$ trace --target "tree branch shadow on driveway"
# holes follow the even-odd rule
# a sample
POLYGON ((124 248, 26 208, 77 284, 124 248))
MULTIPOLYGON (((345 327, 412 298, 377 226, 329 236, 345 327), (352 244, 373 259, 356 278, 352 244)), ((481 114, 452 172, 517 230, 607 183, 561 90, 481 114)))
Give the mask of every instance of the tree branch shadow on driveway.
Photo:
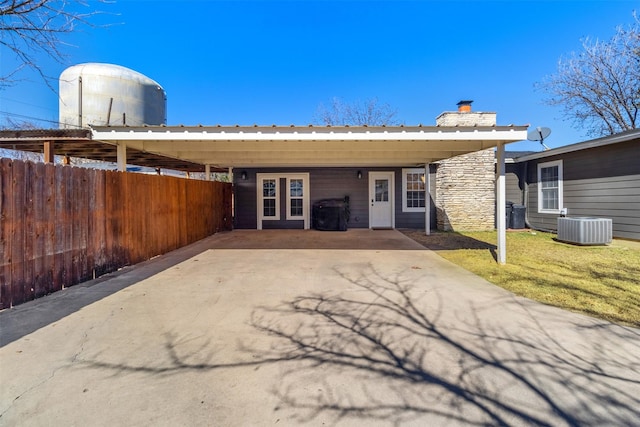
POLYGON ((164 333, 166 355, 150 366, 128 361, 111 362, 99 354, 89 359, 80 355, 72 361, 86 368, 110 371, 115 376, 134 374, 168 376, 184 373, 236 369, 241 376, 250 368, 268 365, 279 367, 280 374, 264 386, 279 402, 278 411, 293 423, 330 424, 367 421, 395 425, 442 425, 448 423, 470 425, 598 426, 605 425, 634 425, 640 417, 640 332, 633 329, 596 321, 574 326, 577 337, 582 331, 589 339, 565 342, 558 338, 536 307, 525 300, 508 297, 495 303, 502 310, 519 312, 525 329, 483 313, 487 306, 475 301, 452 308, 437 288, 417 283, 410 272, 384 274, 371 265, 359 264, 335 269, 344 285, 341 289, 300 295, 277 306, 258 307, 251 313, 250 326, 271 337, 257 345, 239 336, 238 348, 231 354, 221 354, 209 339, 200 340, 198 345, 189 342, 189 336, 172 333, 164 333))
MULTIPOLYGON (((263 307, 253 312, 251 325, 277 339, 264 359, 297 361, 284 370, 280 384, 271 391, 281 400, 281 407, 293 410, 300 423, 330 416, 335 424, 349 418, 383 420, 395 425, 426 419, 435 424, 450 422, 477 425, 568 425, 572 426, 631 425, 640 418, 640 347, 636 336, 631 350, 608 348, 605 329, 601 342, 588 344, 586 351, 581 345, 566 345, 558 340, 530 313, 535 328, 518 332, 500 327, 500 321, 491 326, 479 318, 477 308, 470 306, 467 315, 453 323, 445 320, 444 305, 437 292, 414 286, 400 274, 389 278, 370 266, 358 272, 338 271, 353 291, 319 293, 295 298, 278 307, 263 307)), ((620 333, 633 336, 634 331, 611 325, 620 333)))

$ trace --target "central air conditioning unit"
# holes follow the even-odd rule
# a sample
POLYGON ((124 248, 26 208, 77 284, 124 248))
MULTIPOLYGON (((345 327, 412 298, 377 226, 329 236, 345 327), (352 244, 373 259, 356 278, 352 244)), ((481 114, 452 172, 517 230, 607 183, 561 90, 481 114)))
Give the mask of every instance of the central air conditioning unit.
POLYGON ((557 239, 561 241, 581 245, 605 245, 612 243, 612 220, 607 218, 577 217, 573 218, 563 217, 558 218, 557 239))

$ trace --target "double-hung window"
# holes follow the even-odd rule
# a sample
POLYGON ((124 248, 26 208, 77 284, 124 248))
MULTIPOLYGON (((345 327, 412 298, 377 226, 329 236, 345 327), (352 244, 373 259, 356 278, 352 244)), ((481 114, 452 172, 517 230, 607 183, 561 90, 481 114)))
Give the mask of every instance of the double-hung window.
POLYGON ((275 178, 265 178, 261 180, 262 186, 262 217, 265 219, 279 220, 278 188, 278 183, 279 179, 275 178))
POLYGON ((425 168, 411 168, 402 170, 403 180, 403 191, 402 196, 403 208, 403 212, 424 212, 426 204, 425 183, 425 168))
POLYGON ((263 221, 303 221, 305 230, 310 227, 309 212, 309 173, 256 173, 257 185, 257 228, 262 229, 263 221))
POLYGON ((288 207, 287 210, 287 219, 300 219, 304 218, 304 182, 303 178, 287 178, 289 193, 287 200, 288 207))
POLYGON ((538 213, 548 213, 559 214, 563 206, 563 188, 562 165, 562 160, 548 162, 538 164, 538 213))

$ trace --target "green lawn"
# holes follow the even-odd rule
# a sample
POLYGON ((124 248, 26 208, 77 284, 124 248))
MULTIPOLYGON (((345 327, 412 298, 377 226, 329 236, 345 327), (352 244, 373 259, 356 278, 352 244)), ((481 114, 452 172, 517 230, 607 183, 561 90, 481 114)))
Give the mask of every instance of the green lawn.
POLYGON ((528 231, 507 233, 507 265, 498 265, 495 260, 496 232, 435 233, 431 236, 424 236, 424 232, 404 231, 407 235, 427 247, 434 250, 442 257, 516 294, 547 304, 623 324, 640 327, 640 243, 620 240, 615 240, 610 246, 575 246, 554 240, 555 234, 528 231))

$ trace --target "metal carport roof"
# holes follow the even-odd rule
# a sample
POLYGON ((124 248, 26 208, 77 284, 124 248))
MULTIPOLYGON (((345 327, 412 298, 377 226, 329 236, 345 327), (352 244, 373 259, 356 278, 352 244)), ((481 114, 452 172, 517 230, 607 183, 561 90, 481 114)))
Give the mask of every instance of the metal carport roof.
POLYGON ((112 144, 137 152, 159 155, 180 161, 222 168, 253 167, 287 167, 398 166, 420 165, 525 139, 527 126, 491 126, 459 127, 419 126, 372 127, 288 126, 168 126, 118 127, 98 126, 92 127, 92 140, 112 144))

